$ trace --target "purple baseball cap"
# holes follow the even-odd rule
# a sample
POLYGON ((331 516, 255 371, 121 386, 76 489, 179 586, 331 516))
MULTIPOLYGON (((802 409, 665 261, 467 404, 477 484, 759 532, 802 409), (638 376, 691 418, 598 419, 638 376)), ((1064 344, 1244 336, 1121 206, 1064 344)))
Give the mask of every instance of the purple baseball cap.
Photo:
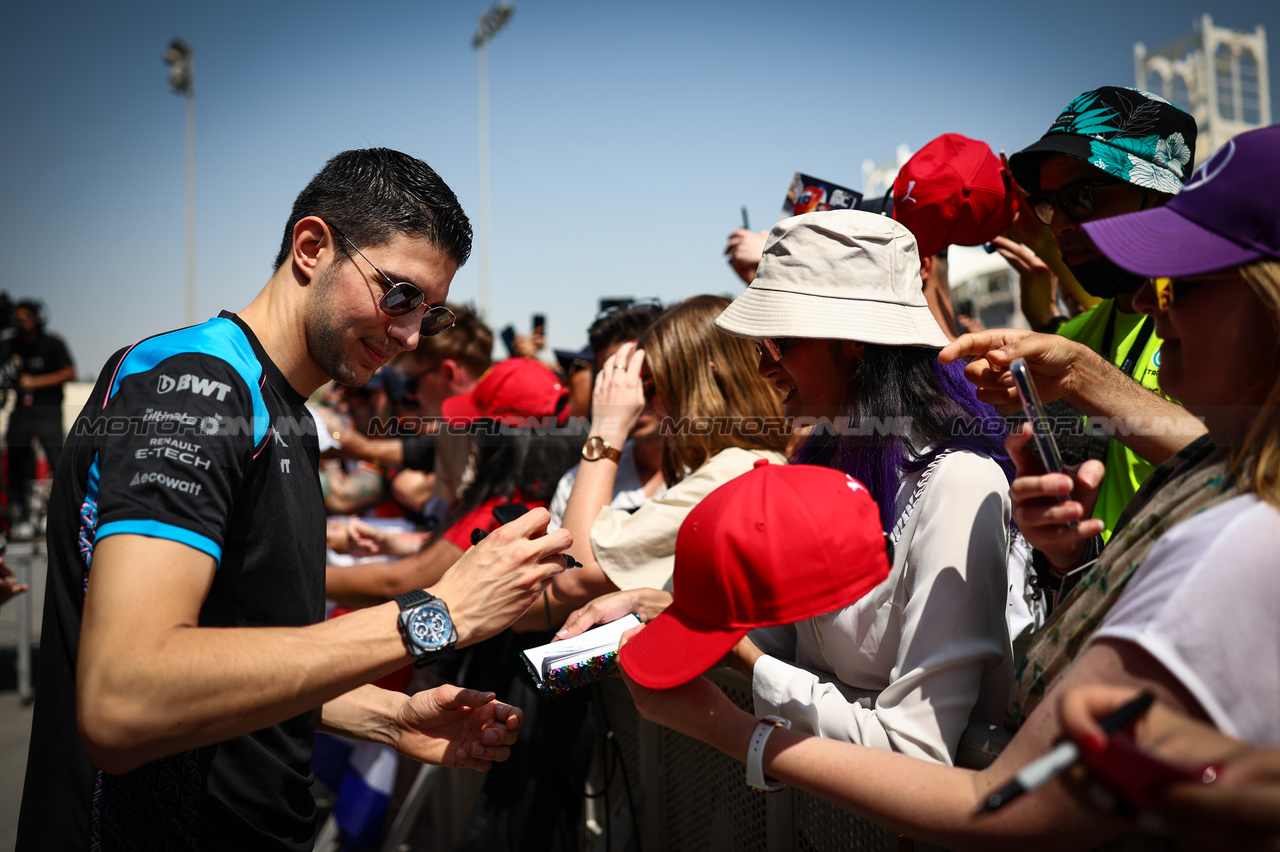
POLYGON ((1131 274, 1152 277, 1187 277, 1229 268, 1264 258, 1280 258, 1280 126, 1270 126, 1243 133, 1230 140, 1196 170, 1181 192, 1160 208, 1083 223, 1085 231, 1104 255, 1131 274))

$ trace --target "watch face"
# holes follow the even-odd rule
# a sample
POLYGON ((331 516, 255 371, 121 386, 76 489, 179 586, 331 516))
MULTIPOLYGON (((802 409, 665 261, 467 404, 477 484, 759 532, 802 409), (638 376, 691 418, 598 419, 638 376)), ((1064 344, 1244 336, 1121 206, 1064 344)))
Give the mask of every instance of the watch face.
POLYGON ((414 643, 426 651, 438 650, 446 647, 451 637, 452 625, 448 611, 439 603, 434 601, 415 608, 409 619, 408 629, 414 643))
POLYGON ((603 439, 597 436, 591 436, 587 441, 582 451, 582 455, 588 460, 598 460, 602 456, 604 445, 603 439))

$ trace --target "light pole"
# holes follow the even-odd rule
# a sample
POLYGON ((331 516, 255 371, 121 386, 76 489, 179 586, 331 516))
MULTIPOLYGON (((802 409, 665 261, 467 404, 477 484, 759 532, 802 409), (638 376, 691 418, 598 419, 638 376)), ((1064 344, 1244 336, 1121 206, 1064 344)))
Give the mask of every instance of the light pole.
POLYGON ((187 280, 186 321, 189 326, 196 323, 195 231, 195 111, 194 88, 194 50, 183 40, 175 37, 164 52, 163 59, 169 67, 168 82, 171 92, 185 96, 186 102, 186 252, 187 280))
POLYGON ((480 17, 478 28, 471 45, 478 51, 479 177, 480 209, 480 311, 482 318, 488 320, 490 315, 490 277, 489 260, 490 248, 489 203, 488 100, 487 44, 503 27, 514 12, 514 6, 506 2, 498 2, 480 17))

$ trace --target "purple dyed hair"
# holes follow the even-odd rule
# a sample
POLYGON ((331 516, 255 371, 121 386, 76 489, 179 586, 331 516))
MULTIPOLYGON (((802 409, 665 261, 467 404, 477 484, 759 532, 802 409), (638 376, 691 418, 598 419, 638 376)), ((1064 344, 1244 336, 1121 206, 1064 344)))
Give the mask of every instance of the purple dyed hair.
POLYGON ((884 529, 891 529, 896 493, 903 473, 922 469, 946 449, 965 449, 991 457, 1012 481, 1015 468, 1003 444, 1008 429, 1004 420, 991 406, 977 399, 976 390, 963 376, 964 362, 943 365, 937 361, 937 349, 868 345, 850 377, 841 402, 839 416, 852 425, 864 426, 877 421, 899 426, 908 418, 910 434, 896 434, 897 429, 871 429, 869 434, 840 435, 819 426, 794 455, 791 461, 835 467, 863 482, 878 504, 884 529))

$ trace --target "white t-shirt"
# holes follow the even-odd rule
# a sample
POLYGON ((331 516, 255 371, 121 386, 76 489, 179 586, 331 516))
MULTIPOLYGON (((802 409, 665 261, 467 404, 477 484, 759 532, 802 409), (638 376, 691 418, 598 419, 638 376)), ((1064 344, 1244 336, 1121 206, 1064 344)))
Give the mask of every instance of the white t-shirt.
POLYGON ((797 730, 902 753, 944 764, 953 763, 960 736, 971 718, 1000 724, 1012 682, 1012 656, 1006 618, 1009 503, 1007 478, 991 458, 967 451, 954 451, 938 459, 932 469, 904 475, 895 503, 895 555, 889 577, 854 605, 786 627, 755 630, 749 635, 765 654, 752 670, 755 715, 776 715, 790 719, 797 730), (920 495, 908 513, 909 500, 919 485, 920 495))
MULTIPOLYGON (((627 440, 623 445, 616 475, 610 508, 632 512, 645 501, 644 484, 640 479, 636 465, 633 440, 627 440)), ((556 530, 562 526, 563 517, 581 462, 564 474, 560 480, 548 508, 551 514, 548 532, 556 530)), ((652 497, 662 496, 668 488, 662 482, 652 497)))
POLYGON ((1183 522, 1164 534, 1135 572, 1114 607, 1090 641, 1107 638, 1131 641, 1152 655, 1196 698, 1214 724, 1224 732, 1257 745, 1280 746, 1280 512, 1251 493, 1224 501, 1183 522))

